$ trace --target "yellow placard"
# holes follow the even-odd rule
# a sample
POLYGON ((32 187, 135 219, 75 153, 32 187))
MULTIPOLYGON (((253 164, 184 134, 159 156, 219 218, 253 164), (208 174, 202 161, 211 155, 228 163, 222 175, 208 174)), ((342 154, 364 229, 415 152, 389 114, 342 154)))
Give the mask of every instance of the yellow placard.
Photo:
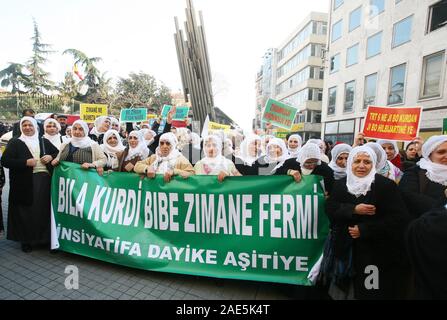
POLYGON ((208 127, 209 130, 219 130, 221 129, 226 130, 230 130, 231 128, 231 126, 229 125, 225 125, 213 122, 210 121, 208 127))
POLYGON ((99 104, 81 104, 80 107, 80 119, 88 123, 94 123, 95 119, 98 117, 103 116, 107 116, 108 114, 108 107, 107 105, 99 104))
POLYGON ((158 115, 154 114, 147 114, 147 118, 148 120, 151 119, 158 118, 158 115))

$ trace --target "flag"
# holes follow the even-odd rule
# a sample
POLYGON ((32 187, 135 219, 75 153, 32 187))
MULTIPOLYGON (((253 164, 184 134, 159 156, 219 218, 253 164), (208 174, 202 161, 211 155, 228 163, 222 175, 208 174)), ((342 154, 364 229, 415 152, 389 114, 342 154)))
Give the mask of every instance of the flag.
POLYGON ((73 71, 78 77, 81 81, 85 79, 84 78, 80 73, 78 69, 77 64, 75 64, 73 70, 73 71))

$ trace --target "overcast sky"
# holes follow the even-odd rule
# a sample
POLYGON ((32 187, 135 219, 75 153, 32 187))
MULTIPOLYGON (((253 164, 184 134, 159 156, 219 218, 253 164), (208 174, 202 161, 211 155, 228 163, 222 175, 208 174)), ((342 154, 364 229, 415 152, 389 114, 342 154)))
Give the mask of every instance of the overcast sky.
MULTIPOLYGON (((0 50, 0 70, 6 67, 9 62, 25 62, 31 55, 33 28, 32 18, 37 19, 43 42, 51 44, 56 53, 51 56, 46 69, 51 72, 53 81, 62 81, 64 73, 72 69, 72 58, 61 55, 66 48, 77 48, 91 57, 96 56, 104 58, 99 68, 112 78, 125 77, 131 72, 141 72, 149 73, 175 91, 182 89, 173 35, 175 31, 174 16, 178 17, 182 26, 185 19, 186 0, 13 0, 0 0, 0 38, 2 42, 0 50)), ((279 46, 311 11, 328 12, 329 0, 193 0, 195 8, 203 12, 212 73, 217 90, 214 103, 230 116, 245 129, 250 129, 255 109, 255 77, 261 65, 263 55, 268 48, 279 46)))

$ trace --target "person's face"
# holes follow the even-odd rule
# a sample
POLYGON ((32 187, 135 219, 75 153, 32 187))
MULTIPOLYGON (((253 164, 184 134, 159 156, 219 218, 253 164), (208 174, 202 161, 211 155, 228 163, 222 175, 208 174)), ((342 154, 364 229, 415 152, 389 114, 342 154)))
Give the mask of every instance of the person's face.
POLYGON ((214 140, 210 140, 206 142, 205 147, 205 151, 207 156, 211 158, 213 158, 217 157, 218 149, 217 143, 214 140))
POLYGON ((75 124, 72 128, 72 136, 78 138, 80 138, 85 137, 85 133, 81 125, 79 124, 75 124))
POLYGON ((128 139, 129 146, 132 148, 136 148, 138 144, 138 137, 134 136, 135 135, 130 135, 128 139))
POLYGON ((22 124, 22 130, 24 135, 29 136, 33 136, 35 133, 35 129, 33 125, 30 121, 23 121, 22 124))
POLYGON ((258 152, 258 146, 259 146, 258 142, 260 141, 256 140, 254 141, 252 141, 248 146, 248 151, 250 156, 252 157, 256 157, 258 152))
POLYGON ((147 140, 149 141, 153 138, 153 134, 151 132, 149 132, 147 133, 146 134, 144 137, 146 141, 147 140))
POLYGON ((111 129, 118 131, 119 132, 120 131, 120 127, 118 123, 112 123, 111 127, 113 128, 111 129))
POLYGON ((281 156, 282 154, 282 150, 280 146, 276 145, 271 145, 269 148, 269 153, 270 157, 275 158, 277 158, 281 156))
POLYGON ((167 140, 161 140, 159 144, 160 148, 160 152, 162 157, 165 157, 169 155, 171 151, 172 147, 171 143, 167 140))
POLYGON ((118 145, 118 141, 117 137, 113 134, 107 139, 107 143, 112 147, 116 147, 118 145))
POLYGON ((418 150, 417 149, 415 145, 412 145, 408 147, 406 151, 407 158, 412 159, 414 159, 416 156, 418 150))
POLYGON ((109 121, 108 119, 104 121, 101 128, 102 130, 102 132, 106 132, 107 131, 110 129, 111 124, 110 119, 109 121))
POLYGON ((71 136, 72 132, 72 129, 70 128, 66 130, 66 134, 67 136, 71 136))
POLYGON ((35 115, 34 112, 26 111, 25 114, 25 116, 28 116, 34 118, 35 115))
POLYGON ((362 145, 364 144, 364 136, 363 134, 359 134, 357 137, 357 144, 362 145))
POLYGON ((66 120, 68 119, 64 118, 57 118, 57 120, 61 126, 61 127, 65 127, 66 125, 66 120))
POLYGON ((336 164, 341 168, 346 168, 347 161, 349 154, 347 153, 342 153, 340 154, 339 154, 336 160, 336 164))
POLYGON ((434 150, 430 156, 430 160, 435 163, 445 165, 447 165, 447 142, 444 142, 434 150))
POLYGON ((354 159, 353 163, 352 164, 352 171, 354 175, 360 178, 365 177, 370 173, 372 169, 373 163, 369 155, 365 154, 358 154, 354 159))
POLYGON ((304 162, 303 167, 308 170, 312 170, 315 169, 318 164, 319 160, 320 159, 310 158, 312 159, 308 159, 304 162))
POLYGON ((395 150, 393 145, 388 143, 386 143, 382 145, 382 147, 385 151, 387 155, 387 160, 392 160, 394 158, 395 150))
POLYGON ((50 135, 54 135, 58 133, 58 130, 56 124, 52 122, 48 123, 45 127, 45 132, 50 135))
POLYGON ((290 149, 295 149, 299 146, 299 142, 298 139, 294 138, 290 138, 288 144, 290 149))
POLYGON ((176 128, 171 128, 171 132, 176 135, 177 131, 176 128))

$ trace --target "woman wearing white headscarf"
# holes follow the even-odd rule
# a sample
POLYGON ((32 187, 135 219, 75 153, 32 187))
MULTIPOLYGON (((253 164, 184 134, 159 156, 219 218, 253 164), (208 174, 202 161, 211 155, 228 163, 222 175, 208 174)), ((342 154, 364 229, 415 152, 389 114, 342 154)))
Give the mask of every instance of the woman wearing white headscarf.
POLYGON ((63 143, 67 141, 60 133, 61 129, 59 122, 52 118, 49 118, 44 121, 44 131, 45 131, 43 136, 48 140, 59 150, 62 144, 63 143))
POLYGON ((47 138, 39 138, 38 127, 36 120, 30 117, 23 117, 19 125, 21 133, 20 137, 12 139, 8 144, 1 158, 1 163, 3 167, 9 168, 9 177, 10 181, 8 217, 7 239, 21 242, 23 252, 30 252, 34 244, 48 244, 50 240, 50 192, 52 167, 49 163, 57 156, 58 150, 47 138))
POLYGON ((349 154, 352 149, 351 145, 346 144, 342 143, 341 144, 337 144, 331 151, 331 155, 332 159, 329 164, 329 167, 333 170, 334 174, 334 179, 337 180, 341 179, 345 177, 346 177, 346 169, 347 161, 349 154))
POLYGON ((298 134, 293 134, 291 135, 290 135, 287 141, 288 148, 289 152, 291 158, 296 158, 298 155, 298 153, 302 145, 302 139, 300 135, 298 134))
POLYGON ((178 142, 176 137, 172 132, 161 134, 158 148, 156 149, 156 153, 145 160, 138 162, 135 166, 134 170, 136 173, 143 174, 150 178, 155 178, 156 174, 160 174, 164 175, 164 181, 169 182, 173 176, 178 175, 182 176, 185 179, 194 174, 194 168, 184 156, 178 151, 177 146, 178 142))
POLYGON ((149 150, 145 141, 144 140, 142 132, 138 131, 133 131, 129 133, 127 140, 128 140, 128 144, 124 151, 118 154, 118 158, 119 164, 117 171, 122 172, 133 172, 135 165, 139 162, 144 160, 148 158, 150 150, 149 150))
POLYGON ((226 176, 239 176, 241 175, 236 168, 233 162, 222 155, 222 140, 217 135, 211 135, 204 138, 204 151, 205 157, 196 163, 194 167, 195 173, 197 175, 214 175, 218 176, 218 180, 222 182, 226 176))
POLYGON ((247 176, 255 176, 260 175, 259 168, 264 168, 269 166, 264 162, 263 162, 261 146, 262 142, 260 136, 252 134, 246 137, 242 142, 240 146, 240 155, 235 160, 235 165, 237 169, 242 175, 247 176))
POLYGON ((67 126, 65 133, 64 139, 65 137, 65 142, 67 142, 70 138, 71 140, 72 134, 72 126, 70 125, 71 126, 67 126))
POLYGON ((118 131, 112 129, 106 132, 104 136, 103 142, 104 142, 101 146, 102 149, 107 158, 107 163, 104 169, 108 170, 119 171, 119 163, 118 156, 126 149, 122 143, 121 138, 118 131))
POLYGON ((391 163, 391 161, 387 160, 387 155, 385 151, 380 144, 374 142, 370 142, 364 145, 371 148, 375 152, 377 159, 376 168, 377 172, 383 176, 392 180, 398 184, 399 184, 403 174, 398 168, 391 163))
POLYGON ((315 144, 320 148, 321 154, 321 155, 320 159, 327 164, 331 161, 329 160, 328 156, 325 154, 326 148, 326 146, 323 140, 319 139, 309 139, 306 144, 313 143, 311 144, 315 144))
POLYGON ((326 244, 321 271, 325 278, 331 280, 330 295, 335 299, 395 299, 404 298, 409 281, 409 269, 404 247, 404 233, 409 220, 405 205, 395 183, 388 179, 376 173, 376 154, 371 148, 363 146, 353 148, 347 162, 347 177, 336 181, 333 190, 326 203, 326 211, 331 223, 331 233, 326 244), (375 266, 380 273, 376 279, 377 287, 370 291, 365 284, 370 273, 364 270, 369 266, 375 266))
POLYGON ((386 140, 378 140, 377 143, 382 146, 382 147, 385 151, 387 155, 387 160, 388 160, 395 166, 400 170, 402 170, 402 160, 400 155, 398 146, 396 141, 386 140))
POLYGON ((400 183, 399 187, 403 194, 408 207, 414 218, 417 218, 429 210, 445 206, 447 203, 447 135, 431 136, 422 146, 422 154, 423 158, 418 162, 417 166, 411 168, 405 171, 400 183))
POLYGON ((107 158, 98 143, 90 139, 88 135, 88 126, 83 120, 76 120, 72 126, 72 138, 67 142, 62 144, 58 156, 53 160, 52 165, 57 166, 61 160, 80 164, 82 169, 87 170, 95 167, 99 175, 103 175, 103 169, 107 163, 107 158))
POLYGON ((259 175, 281 175, 286 174, 281 171, 281 169, 285 162, 290 157, 288 151, 287 147, 283 139, 276 138, 269 138, 269 142, 266 147, 266 154, 260 157, 258 161, 262 165, 259 169, 259 175))
POLYGON ((99 144, 103 143, 104 134, 110 129, 111 129, 111 121, 110 117, 106 116, 100 116, 95 120, 94 125, 89 135, 91 139, 99 144))

